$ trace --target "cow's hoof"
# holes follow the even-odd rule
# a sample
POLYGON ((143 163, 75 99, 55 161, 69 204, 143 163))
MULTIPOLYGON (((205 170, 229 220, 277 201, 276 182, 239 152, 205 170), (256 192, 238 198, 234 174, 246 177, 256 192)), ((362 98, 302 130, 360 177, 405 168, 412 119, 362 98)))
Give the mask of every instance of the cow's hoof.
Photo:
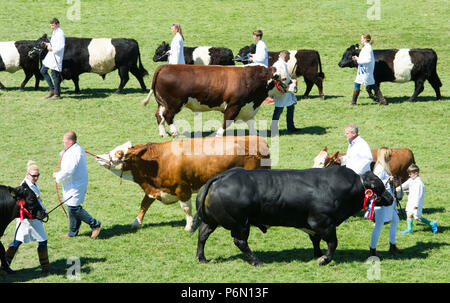
POLYGON ((8 266, 2 266, 1 269, 8 274, 14 274, 17 273, 8 266))
POLYGON ((323 100, 325 100, 325 95, 320 95, 320 98, 323 100))
POLYGON ((199 262, 203 264, 205 264, 210 263, 208 262, 210 261, 205 258, 198 258, 199 262))
POLYGON ((142 226, 142 222, 137 218, 136 218, 131 226, 132 231, 133 230, 137 230, 141 228, 142 226))
POLYGON ((318 264, 322 266, 327 265, 329 262, 330 264, 331 258, 330 260, 327 256, 323 255, 325 256, 320 257, 318 261, 318 264))
POLYGON ((123 92, 119 89, 118 89, 113 93, 117 94, 121 94, 123 92))
POLYGON ((257 260, 255 260, 250 263, 254 266, 263 266, 264 265, 261 261, 257 260))

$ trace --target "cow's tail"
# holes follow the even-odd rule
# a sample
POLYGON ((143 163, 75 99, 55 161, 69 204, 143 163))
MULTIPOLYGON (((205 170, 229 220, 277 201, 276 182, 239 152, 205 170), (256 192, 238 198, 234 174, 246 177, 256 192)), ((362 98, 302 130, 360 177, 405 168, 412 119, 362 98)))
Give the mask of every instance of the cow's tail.
MULTIPOLYGON (((155 98, 157 98, 156 95, 156 89, 155 91, 156 83, 157 79, 163 65, 162 65, 158 67, 154 73, 152 82, 152 86, 149 93, 145 99, 141 101, 141 105, 144 106, 146 106, 148 103, 153 92, 154 94, 155 92, 155 98)), ((158 100, 157 101, 158 103, 158 100)))
POLYGON ((140 73, 142 77, 147 76, 149 74, 147 70, 143 67, 141 57, 141 55, 138 47, 138 56, 139 66, 138 68, 140 73))
POLYGON ((194 217, 192 225, 190 232, 190 235, 194 234, 196 230, 197 230, 201 223, 200 213, 203 218, 204 216, 204 203, 210 187, 215 181, 219 179, 221 175, 218 175, 212 178, 211 178, 202 186, 197 195, 196 201, 196 205, 197 211, 194 217))
POLYGON ((141 101, 141 104, 144 108, 147 105, 150 99, 153 92, 153 89, 150 89, 150 92, 148 94, 146 98, 141 101))
POLYGON ((319 70, 318 77, 322 78, 323 80, 325 77, 325 76, 322 70, 322 67, 321 60, 319 52, 317 52, 317 56, 319 65, 319 70))

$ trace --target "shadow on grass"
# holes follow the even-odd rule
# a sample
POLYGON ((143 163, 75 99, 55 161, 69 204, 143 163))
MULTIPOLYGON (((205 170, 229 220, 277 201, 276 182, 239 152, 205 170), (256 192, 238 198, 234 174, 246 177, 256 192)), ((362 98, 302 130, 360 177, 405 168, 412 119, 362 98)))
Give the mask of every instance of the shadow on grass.
POLYGON ((93 89, 87 88, 85 89, 80 89, 80 93, 76 94, 73 90, 66 91, 62 91, 62 96, 66 95, 68 97, 75 99, 86 99, 105 98, 112 95, 124 95, 134 93, 139 93, 144 94, 149 92, 143 92, 142 89, 138 88, 124 88, 120 94, 115 94, 116 88, 106 89, 93 89))
MULTIPOLYGON (((295 261, 308 262, 316 259, 313 255, 313 249, 311 244, 311 248, 296 248, 279 251, 254 251, 255 255, 261 262, 269 264, 271 263, 290 262, 295 261)), ((405 260, 414 258, 415 259, 426 259, 429 255, 430 250, 446 246, 450 246, 450 243, 442 242, 417 242, 415 246, 401 248, 403 253, 394 255, 389 253, 388 251, 378 250, 377 248, 377 252, 380 256, 382 262, 383 259, 392 259, 405 260)), ((338 247, 333 257, 333 261, 337 263, 366 262, 369 257, 369 248, 365 249, 358 249, 340 250, 338 247)), ((219 257, 213 260, 214 261, 220 263, 228 262, 238 259, 248 262, 248 258, 243 254, 239 254, 229 257, 219 257)), ((322 253, 326 252, 326 245, 322 240, 322 253)))
MULTIPOLYGON (((41 271, 41 267, 38 266, 31 268, 20 269, 14 268, 14 262, 11 267, 15 270, 15 274, 7 274, 1 270, 0 277, 0 282, 10 283, 15 282, 27 282, 32 280, 46 277, 48 275, 55 275, 63 277, 66 277, 69 268, 74 265, 73 261, 68 263, 68 259, 59 259, 55 261, 50 260, 50 264, 51 268, 50 273, 44 275, 41 271)), ((81 276, 85 274, 89 274, 91 272, 91 268, 88 264, 100 262, 105 262, 107 258, 102 258, 80 257, 80 272, 81 276)))
POLYGON ((408 101, 408 100, 410 96, 394 97, 385 96, 386 99, 388 103, 404 103, 427 102, 435 102, 446 101, 450 100, 450 97, 445 97, 443 96, 442 95, 440 100, 436 100, 436 97, 434 96, 419 96, 413 101, 408 101))
MULTIPOLYGON (((110 227, 103 227, 98 237, 95 241, 105 239, 109 239, 115 237, 138 232, 139 229, 132 229, 131 224, 117 224, 110 227)), ((186 223, 186 220, 175 220, 171 221, 167 221, 154 223, 144 223, 140 229, 153 228, 158 227, 164 226, 179 227, 184 227, 186 223)), ((86 232, 78 236, 90 236, 92 232, 86 232)))

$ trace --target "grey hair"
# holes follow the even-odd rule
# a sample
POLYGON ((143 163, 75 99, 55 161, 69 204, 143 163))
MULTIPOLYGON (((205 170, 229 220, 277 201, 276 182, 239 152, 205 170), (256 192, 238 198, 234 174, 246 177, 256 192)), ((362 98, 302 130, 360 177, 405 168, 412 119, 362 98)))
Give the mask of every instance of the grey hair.
POLYGON ((349 129, 353 132, 357 134, 358 134, 358 126, 352 123, 348 125, 347 124, 346 130, 347 128, 349 129))

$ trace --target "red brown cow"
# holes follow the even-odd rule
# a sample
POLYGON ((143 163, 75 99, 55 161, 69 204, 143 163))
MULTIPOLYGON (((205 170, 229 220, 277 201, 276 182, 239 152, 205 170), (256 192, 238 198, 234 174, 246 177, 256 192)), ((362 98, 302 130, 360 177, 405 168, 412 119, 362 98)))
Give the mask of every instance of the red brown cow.
MULTIPOLYGON (((414 154, 410 149, 406 148, 392 148, 392 157, 390 162, 389 162, 392 174, 397 177, 401 178, 402 182, 405 182, 409 178, 408 176, 407 169, 411 164, 415 163, 414 154)), ((326 167, 339 164, 335 161, 347 153, 342 153, 336 152, 331 154, 327 153, 327 147, 325 146, 314 159, 314 168, 326 167)), ((377 160, 377 149, 373 149, 372 152, 373 160, 372 165, 374 165, 377 160)))
POLYGON ((160 143, 150 143, 132 146, 130 141, 97 158, 98 163, 117 175, 140 185, 145 192, 140 211, 132 226, 133 229, 140 228, 146 212, 155 199, 167 204, 171 204, 179 201, 186 215, 186 225, 185 230, 190 230, 192 223, 191 204, 190 200, 192 193, 197 192, 208 179, 233 167, 242 167, 248 169, 270 169, 270 157, 269 148, 265 140, 258 136, 227 136, 219 138, 200 138, 176 140, 160 143))
MULTIPOLYGON (((251 134, 255 134, 254 123, 253 119, 263 101, 270 95, 278 98, 288 90, 287 85, 291 84, 288 79, 288 76, 284 70, 260 65, 239 66, 197 65, 162 65, 157 68, 154 74, 151 91, 141 104, 145 106, 153 93, 158 104, 155 115, 158 123, 160 136, 167 136, 164 125, 165 121, 169 126, 173 137, 178 136, 177 129, 174 123, 174 116, 185 106, 195 112, 217 110, 224 113, 224 119, 222 127, 217 132, 217 136, 222 136, 225 129, 234 121, 242 120, 248 123, 251 134)), ((290 89, 291 92, 294 88, 292 84, 290 89)))

